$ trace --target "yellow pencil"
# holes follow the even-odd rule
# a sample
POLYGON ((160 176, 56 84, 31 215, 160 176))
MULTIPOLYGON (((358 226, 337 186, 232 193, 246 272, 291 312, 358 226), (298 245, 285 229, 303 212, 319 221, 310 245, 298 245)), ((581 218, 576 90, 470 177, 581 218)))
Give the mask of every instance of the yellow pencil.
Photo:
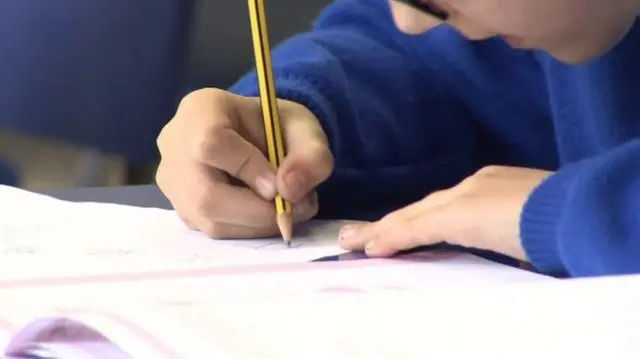
MULTIPOLYGON (((272 68, 265 9, 263 0, 248 0, 252 33, 254 52, 260 92, 260 98, 265 129, 266 140, 269 160, 272 166, 277 169, 284 159, 285 153, 275 91, 274 78, 272 68)), ((292 208, 291 204, 279 195, 276 195, 275 202, 278 226, 286 244, 290 246, 293 229, 292 208)))

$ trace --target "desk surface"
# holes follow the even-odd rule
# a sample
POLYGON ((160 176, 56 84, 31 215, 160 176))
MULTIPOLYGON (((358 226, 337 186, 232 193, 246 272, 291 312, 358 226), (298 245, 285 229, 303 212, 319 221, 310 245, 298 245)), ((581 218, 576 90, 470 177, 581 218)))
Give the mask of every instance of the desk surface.
POLYGON ((63 200, 75 202, 93 202, 112 203, 136 206, 141 207, 172 208, 167 199, 155 185, 145 185, 141 186, 109 187, 95 187, 79 188, 44 191, 40 192, 63 200))

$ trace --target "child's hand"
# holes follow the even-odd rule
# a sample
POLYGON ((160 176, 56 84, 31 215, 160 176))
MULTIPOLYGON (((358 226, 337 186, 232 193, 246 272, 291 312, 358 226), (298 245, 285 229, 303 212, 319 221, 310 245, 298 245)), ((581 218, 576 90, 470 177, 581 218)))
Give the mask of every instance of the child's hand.
POLYGON ((190 94, 183 99, 174 118, 164 127, 158 139, 158 145, 162 158, 156 175, 157 183, 186 224, 214 238, 241 238, 270 236, 278 233, 273 199, 277 192, 293 203, 294 221, 304 221, 314 216, 318 209, 317 197, 314 188, 328 177, 333 169, 333 160, 324 131, 315 116, 303 106, 294 102, 279 100, 278 104, 287 155, 277 174, 267 159, 264 125, 259 99, 238 96, 225 91, 213 89, 203 89, 190 94))
POLYGON ((401 250, 444 242, 456 245, 494 251, 522 260, 526 260, 519 236, 520 217, 523 207, 531 192, 552 173, 545 171, 512 167, 499 167, 494 166, 484 168, 455 187, 432 194, 420 201, 388 215, 377 222, 346 227, 341 231, 341 246, 349 250, 365 249, 369 256, 389 256, 401 250))

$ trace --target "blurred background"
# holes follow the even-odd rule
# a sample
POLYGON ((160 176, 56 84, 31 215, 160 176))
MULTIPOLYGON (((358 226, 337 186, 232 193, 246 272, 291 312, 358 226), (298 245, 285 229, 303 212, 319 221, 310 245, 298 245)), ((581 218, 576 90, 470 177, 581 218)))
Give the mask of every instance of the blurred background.
MULTIPOLYGON (((91 186, 108 186, 152 183, 158 157, 155 142, 158 132, 171 117, 180 98, 193 89, 206 86, 226 88, 254 65, 246 1, 194 0, 63 0, 41 1, 17 0, 0 2, 0 183, 36 190, 91 186)), ((272 46, 298 32, 307 30, 318 13, 331 0, 266 0, 272 46)))

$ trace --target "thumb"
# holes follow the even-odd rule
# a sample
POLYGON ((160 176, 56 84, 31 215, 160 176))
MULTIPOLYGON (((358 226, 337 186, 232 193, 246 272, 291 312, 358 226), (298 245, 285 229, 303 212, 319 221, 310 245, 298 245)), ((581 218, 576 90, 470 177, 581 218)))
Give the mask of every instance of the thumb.
POLYGON ((286 149, 286 156, 278 171, 277 180, 278 192, 286 199, 294 203, 301 199, 329 177, 333 170, 333 159, 326 136, 319 122, 305 107, 303 113, 292 116, 283 117, 284 137, 286 149))

